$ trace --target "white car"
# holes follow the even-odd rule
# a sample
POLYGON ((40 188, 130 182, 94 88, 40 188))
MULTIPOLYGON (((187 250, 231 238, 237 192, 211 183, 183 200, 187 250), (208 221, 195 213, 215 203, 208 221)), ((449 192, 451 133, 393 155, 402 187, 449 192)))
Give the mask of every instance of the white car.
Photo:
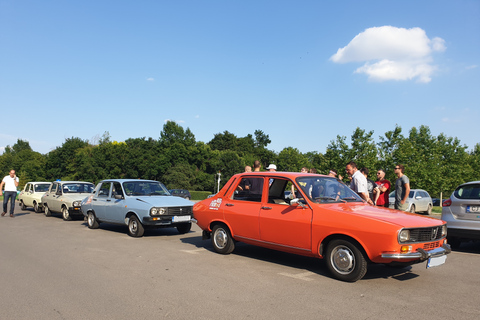
POLYGON ((49 188, 52 183, 50 182, 28 182, 24 187, 24 189, 19 193, 18 197, 22 210, 26 210, 27 207, 32 207, 37 214, 43 210, 43 206, 41 200, 41 198, 44 194, 49 188))
POLYGON ((47 192, 42 197, 42 202, 44 206, 44 210, 45 216, 50 216, 54 213, 61 213, 64 220, 67 221, 72 220, 72 216, 77 216, 82 217, 83 215, 80 209, 80 204, 82 200, 90 195, 94 189, 94 185, 90 182, 76 181, 54 181, 47 192))
MULTIPOLYGON (((408 207, 407 212, 417 213, 422 212, 429 215, 431 214, 433 206, 432 199, 426 190, 418 189, 411 189, 407 201, 408 207)), ((389 208, 394 208, 395 200, 395 190, 389 194, 389 208)))

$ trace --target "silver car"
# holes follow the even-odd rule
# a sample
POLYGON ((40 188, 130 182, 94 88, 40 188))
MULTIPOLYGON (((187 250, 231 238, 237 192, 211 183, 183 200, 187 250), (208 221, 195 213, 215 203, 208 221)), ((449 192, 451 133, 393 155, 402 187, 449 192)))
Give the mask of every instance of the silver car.
MULTIPOLYGON (((432 199, 426 190, 419 189, 411 189, 407 200, 408 208, 406 211, 414 213, 419 213, 421 212, 427 214, 431 214, 433 206, 432 199)), ((394 208, 395 200, 395 190, 389 194, 389 208, 394 208)))
POLYGON ((42 204, 43 202, 45 216, 49 216, 53 213, 61 213, 64 220, 68 221, 72 220, 72 216, 78 216, 83 217, 80 207, 81 201, 92 193, 94 187, 93 183, 80 181, 54 181, 47 192, 42 197, 42 204))
POLYGON ((28 182, 24 187, 24 189, 19 193, 18 197, 22 210, 26 210, 27 207, 33 207, 34 211, 37 213, 41 212, 43 207, 41 200, 41 198, 44 194, 49 188, 52 183, 50 182, 28 182))
POLYGON ((480 181, 473 181, 459 185, 449 198, 443 203, 441 219, 447 222, 448 233, 447 240, 453 247, 458 247, 462 241, 473 239, 480 239, 480 181))

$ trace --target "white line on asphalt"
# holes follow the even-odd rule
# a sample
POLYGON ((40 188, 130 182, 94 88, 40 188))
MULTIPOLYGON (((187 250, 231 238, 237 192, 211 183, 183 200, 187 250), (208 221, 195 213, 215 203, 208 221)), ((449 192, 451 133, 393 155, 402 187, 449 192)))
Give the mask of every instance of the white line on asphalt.
POLYGON ((281 275, 293 278, 300 280, 306 281, 310 281, 314 280, 307 277, 315 274, 315 273, 308 271, 307 272, 299 273, 300 274, 282 273, 278 273, 281 275))

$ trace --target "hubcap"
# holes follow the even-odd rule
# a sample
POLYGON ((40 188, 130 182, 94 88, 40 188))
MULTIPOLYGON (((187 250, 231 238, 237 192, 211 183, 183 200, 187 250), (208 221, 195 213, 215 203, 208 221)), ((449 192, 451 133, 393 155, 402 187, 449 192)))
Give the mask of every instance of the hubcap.
POLYGON ((93 226, 94 219, 93 214, 89 214, 88 217, 88 222, 90 226, 93 226))
POLYGON ((130 230, 132 234, 135 234, 137 231, 137 222, 134 220, 130 220, 130 230))
POLYGON ((214 237, 215 241, 215 245, 216 244, 218 248, 224 248, 228 240, 227 234, 225 230, 223 229, 217 229, 217 230, 214 237))
POLYGON ((332 252, 331 259, 332 265, 339 273, 344 274, 348 274, 354 269, 355 265, 355 259, 354 255, 350 249, 344 246, 337 246, 332 252))

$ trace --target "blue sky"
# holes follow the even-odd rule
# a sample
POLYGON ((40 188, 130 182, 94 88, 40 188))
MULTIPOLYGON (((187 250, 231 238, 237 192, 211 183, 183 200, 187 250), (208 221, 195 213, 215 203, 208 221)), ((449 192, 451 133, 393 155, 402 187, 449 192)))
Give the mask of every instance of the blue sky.
POLYGON ((0 0, 0 152, 20 139, 29 141, 34 151, 46 153, 61 145, 66 138, 77 137, 94 142, 106 131, 117 141, 139 137, 159 137, 165 121, 172 120, 191 130, 198 141, 209 142, 216 133, 228 131, 241 138, 259 129, 270 136, 272 143, 267 147, 278 152, 291 145, 302 152, 315 151, 324 153, 328 144, 339 135, 349 138, 357 127, 374 132, 375 141, 398 124, 406 136, 411 128, 427 125, 435 137, 441 133, 457 138, 471 149, 480 141, 478 129, 480 122, 480 1, 304 1, 162 0, 128 1, 0 0))

